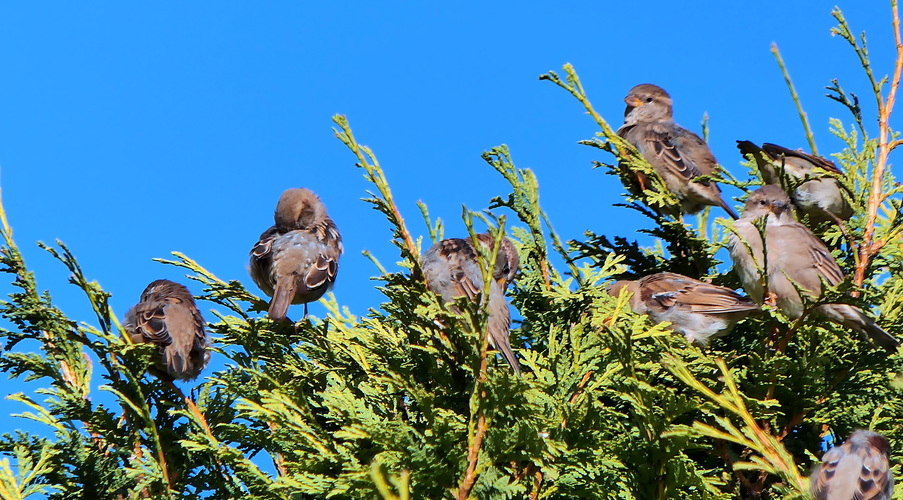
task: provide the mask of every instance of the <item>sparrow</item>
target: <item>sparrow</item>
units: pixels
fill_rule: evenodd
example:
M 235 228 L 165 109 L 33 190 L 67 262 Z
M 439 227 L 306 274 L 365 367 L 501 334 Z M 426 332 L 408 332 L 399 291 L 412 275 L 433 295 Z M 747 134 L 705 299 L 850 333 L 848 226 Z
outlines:
M 422 256 L 421 267 L 429 289 L 441 297 L 443 303 L 451 302 L 457 297 L 466 297 L 475 303 L 484 289 L 484 282 L 478 259 L 478 251 L 473 245 L 470 239 L 453 238 L 443 240 L 429 248 Z M 521 369 L 510 344 L 510 312 L 505 296 L 506 287 L 513 281 L 519 265 L 519 257 L 513 244 L 507 238 L 502 237 L 496 259 L 493 266 L 488 301 L 488 337 L 490 342 L 517 375 L 521 376 Z M 476 235 L 479 243 L 490 255 L 494 245 L 494 237 L 486 233 Z M 456 308 L 451 308 L 455 312 L 459 312 Z
M 766 143 L 760 147 L 749 141 L 737 141 L 738 148 L 744 156 L 752 156 L 760 171 L 766 184 L 777 185 L 787 188 L 793 187 L 790 197 L 794 205 L 801 211 L 817 222 L 828 220 L 840 221 L 849 219 L 853 214 L 853 209 L 842 193 L 842 187 L 838 180 L 830 176 L 817 172 L 817 168 L 832 174 L 843 175 L 834 163 L 824 158 L 799 151 L 791 150 L 774 144 Z M 785 174 L 787 178 L 782 178 L 781 171 Z
M 864 430 L 857 430 L 840 446 L 835 446 L 823 455 L 822 463 L 813 470 L 810 488 L 812 496 L 817 500 L 889 500 L 893 493 L 894 485 L 893 474 L 890 468 L 889 459 L 890 445 L 887 439 L 880 434 Z
M 250 275 L 259 288 L 267 295 L 273 297 L 268 310 L 269 317 L 275 321 L 285 320 L 289 304 L 305 303 L 305 317 L 308 303 L 319 299 L 335 282 L 338 270 L 338 262 L 343 250 L 341 236 L 335 223 L 329 218 L 325 206 L 314 192 L 305 188 L 293 188 L 283 192 L 276 207 L 273 225 L 262 234 L 250 253 Z
M 750 299 L 739 294 L 729 288 L 708 283 L 675 273 L 664 272 L 646 276 L 637 280 L 618 280 L 609 287 L 608 293 L 616 297 L 625 288 L 633 294 L 630 299 L 630 304 L 633 311 L 639 314 L 646 314 L 655 323 L 666 321 L 671 323 L 671 330 L 685 335 L 689 342 L 701 346 L 707 345 L 711 339 L 725 335 L 732 329 L 735 324 L 752 312 L 759 309 L 758 305 Z
M 173 379 L 188 380 L 195 379 L 207 364 L 210 358 L 204 320 L 195 303 L 191 294 L 185 286 L 165 279 L 151 282 L 141 294 L 140 301 L 127 312 L 123 326 L 133 343 L 151 343 L 159 346 L 159 352 L 151 369 L 152 373 L 162 378 L 167 376 Z
M 716 183 L 710 181 L 696 182 L 692 180 L 699 176 L 716 174 L 719 168 L 716 160 L 706 143 L 696 134 L 676 124 L 673 120 L 672 100 L 668 93 L 661 88 L 651 84 L 641 84 L 632 88 L 624 99 L 627 105 L 623 124 L 616 133 L 636 148 L 661 177 L 667 187 L 681 202 L 681 208 L 684 213 L 693 214 L 708 205 L 721 207 L 735 220 L 738 216 L 724 200 Z M 638 173 L 638 181 L 642 190 L 648 184 L 644 176 Z
M 729 248 L 734 267 L 746 292 L 759 304 L 763 304 L 766 299 L 760 272 L 767 256 L 766 280 L 769 296 L 775 300 L 777 307 L 793 320 L 801 317 L 804 312 L 804 303 L 796 287 L 805 292 L 809 299 L 816 300 L 820 296 L 822 279 L 830 286 L 836 286 L 844 280 L 844 275 L 824 243 L 794 217 L 789 197 L 779 186 L 767 185 L 753 192 L 748 198 L 741 218 L 734 223 L 735 232 L 731 232 Z M 856 331 L 892 353 L 901 343 L 879 326 L 858 307 L 847 304 L 823 304 L 813 310 L 830 320 Z M 765 216 L 765 255 L 761 236 L 753 221 Z

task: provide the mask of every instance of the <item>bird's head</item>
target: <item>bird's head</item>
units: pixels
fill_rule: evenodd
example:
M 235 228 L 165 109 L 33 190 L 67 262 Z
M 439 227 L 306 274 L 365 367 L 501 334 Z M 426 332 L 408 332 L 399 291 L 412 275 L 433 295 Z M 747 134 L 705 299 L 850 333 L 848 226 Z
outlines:
M 274 216 L 275 224 L 280 231 L 286 231 L 311 228 L 327 217 L 325 206 L 314 192 L 306 188 L 293 188 L 284 191 L 278 202 Z
M 753 192 L 747 199 L 742 218 L 753 219 L 765 216 L 772 215 L 777 219 L 794 218 L 790 199 L 786 192 L 777 185 L 766 185 Z
M 503 236 L 500 242 L 500 246 L 493 269 L 493 278 L 497 281 L 504 287 L 511 283 L 514 279 L 519 267 L 519 256 L 513 244 L 508 238 Z M 487 250 L 491 251 L 494 247 L 495 237 L 487 233 L 482 233 L 477 235 L 478 240 Z
M 625 112 L 625 123 L 630 124 L 668 119 L 672 119 L 672 101 L 670 96 L 664 89 L 652 84 L 641 84 L 632 88 L 628 93 L 624 100 L 627 105 Z
M 142 293 L 140 298 L 141 302 L 155 302 L 168 300 L 169 298 L 179 299 L 186 302 L 193 301 L 192 295 L 184 285 L 165 279 L 161 279 L 151 282 Z

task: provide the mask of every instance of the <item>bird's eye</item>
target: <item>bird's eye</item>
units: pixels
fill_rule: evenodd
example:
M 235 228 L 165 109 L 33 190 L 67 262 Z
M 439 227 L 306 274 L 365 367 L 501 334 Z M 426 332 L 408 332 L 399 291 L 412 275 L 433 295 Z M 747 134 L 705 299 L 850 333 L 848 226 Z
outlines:
M 646 100 L 647 103 L 653 101 L 653 98 L 651 97 L 647 97 Z
M 760 200 L 758 201 L 759 205 L 763 205 L 763 206 L 767 204 L 765 200 Z

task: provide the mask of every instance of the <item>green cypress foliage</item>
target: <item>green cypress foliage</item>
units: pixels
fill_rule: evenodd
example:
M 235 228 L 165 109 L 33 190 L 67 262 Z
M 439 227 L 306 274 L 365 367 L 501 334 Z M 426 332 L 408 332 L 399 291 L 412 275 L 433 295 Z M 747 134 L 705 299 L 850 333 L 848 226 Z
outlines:
M 895 462 L 903 453 L 903 357 L 890 355 L 839 326 L 808 314 L 796 322 L 770 307 L 740 323 L 730 335 L 703 349 L 629 309 L 626 297 L 611 298 L 605 289 L 610 280 L 668 270 L 738 287 L 722 255 L 732 223 L 703 215 L 682 220 L 658 214 L 677 203 L 651 168 L 593 108 L 573 67 L 565 64 L 562 78 L 553 72 L 541 76 L 577 99 L 600 128 L 585 144 L 599 149 L 599 166 L 631 183 L 630 170 L 644 171 L 657 189 L 623 201 L 622 208 L 645 213 L 655 246 L 645 247 L 623 236 L 588 233 L 582 241 L 561 242 L 540 204 L 537 173 L 516 166 L 505 145 L 482 154 L 489 167 L 510 184 L 510 192 L 491 200 L 490 212 L 462 214 L 471 231 L 497 226 L 515 239 L 522 268 L 508 295 L 520 318 L 512 328 L 512 345 L 518 350 L 526 376 L 518 378 L 487 348 L 485 307 L 458 299 L 455 314 L 427 289 L 419 269 L 420 252 L 443 237 L 443 226 L 420 204 L 428 238 L 414 236 L 392 196 L 386 172 L 370 149 L 358 143 L 343 115 L 334 117 L 336 137 L 347 146 L 374 189 L 364 201 L 385 215 L 401 261 L 390 269 L 375 261 L 384 303 L 357 317 L 327 295 L 325 319 L 310 317 L 294 325 L 273 323 L 262 314 L 268 304 L 238 281 L 226 282 L 181 252 L 161 263 L 181 267 L 200 285 L 217 353 L 228 360 L 224 370 L 204 373 L 188 395 L 144 373 L 155 348 L 131 343 L 108 305 L 109 293 L 92 281 L 63 243 L 40 246 L 58 260 L 91 305 L 94 317 L 73 319 L 57 308 L 24 261 L 0 206 L 0 264 L 13 286 L 0 314 L 12 327 L 4 332 L 0 368 L 11 376 L 40 382 L 40 392 L 10 396 L 23 405 L 21 416 L 41 423 L 44 432 L 11 432 L 0 437 L 0 497 L 276 499 L 333 498 L 552 498 L 678 499 L 807 498 L 807 473 L 820 457 L 822 437 L 829 431 L 839 442 L 856 428 L 871 428 L 889 437 Z M 856 215 L 846 225 L 850 240 L 832 223 L 815 227 L 850 278 L 815 302 L 852 302 L 874 313 L 886 330 L 903 339 L 903 220 L 900 188 L 889 169 L 888 153 L 901 142 L 887 126 L 903 63 L 902 48 L 891 80 L 874 78 L 863 37 L 855 37 L 838 9 L 836 34 L 850 43 L 865 69 L 880 111 L 877 133 L 854 95 L 833 81 L 829 96 L 851 113 L 852 125 L 832 119 L 831 130 L 846 146 L 836 156 Z M 717 180 L 744 188 L 761 183 L 751 161 L 748 183 L 725 177 Z

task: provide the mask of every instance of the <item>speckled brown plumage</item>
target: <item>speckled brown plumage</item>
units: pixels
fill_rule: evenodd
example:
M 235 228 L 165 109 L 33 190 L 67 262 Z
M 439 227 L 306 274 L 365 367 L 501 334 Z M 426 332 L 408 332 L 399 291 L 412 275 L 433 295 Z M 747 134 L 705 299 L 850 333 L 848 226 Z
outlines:
M 660 176 L 668 189 L 680 200 L 682 213 L 695 213 L 708 205 L 722 207 L 734 220 L 738 216 L 724 200 L 716 183 L 710 181 L 698 182 L 691 180 L 700 176 L 718 174 L 718 164 L 707 144 L 696 134 L 673 122 L 672 99 L 661 87 L 650 84 L 641 84 L 632 88 L 624 99 L 627 104 L 624 123 L 617 133 L 635 147 Z M 641 175 L 637 173 L 640 186 L 645 188 Z
M 133 342 L 138 343 L 152 343 L 159 346 L 159 354 L 151 370 L 154 374 L 183 380 L 196 378 L 209 361 L 204 320 L 187 288 L 180 284 L 167 280 L 156 280 L 148 285 L 142 294 L 139 302 L 128 311 L 123 325 Z
M 885 437 L 877 433 L 858 429 L 840 446 L 836 446 L 824 454 L 821 464 L 812 472 L 810 489 L 815 500 L 889 500 L 893 494 L 894 482 L 889 460 L 890 445 Z
M 285 319 L 289 305 L 304 303 L 306 316 L 306 304 L 319 299 L 334 283 L 337 276 L 339 259 L 343 251 L 341 236 L 335 223 L 328 217 L 325 206 L 313 192 L 305 188 L 287 189 L 281 196 L 274 215 L 274 224 L 263 233 L 250 253 L 250 273 L 252 278 L 266 295 L 273 297 L 267 314 L 276 321 Z
M 423 272 L 429 288 L 441 297 L 444 302 L 450 302 L 457 297 L 465 297 L 475 302 L 484 289 L 484 283 L 477 256 L 477 251 L 469 239 L 452 238 L 441 241 L 425 251 L 421 260 Z M 519 259 L 513 244 L 506 238 L 502 238 L 496 260 L 493 266 L 488 301 L 488 328 L 489 340 L 515 372 L 520 375 L 521 371 L 518 361 L 510 346 L 510 312 L 505 296 L 506 287 L 513 280 L 519 265 Z M 494 238 L 487 233 L 477 235 L 479 243 L 490 252 L 494 245 Z
M 664 272 L 654 274 L 632 281 L 623 280 L 613 283 L 608 292 L 616 297 L 624 287 L 633 294 L 630 301 L 631 307 L 634 312 L 647 315 L 655 322 L 667 321 L 671 323 L 671 329 L 686 336 L 689 342 L 702 346 L 707 345 L 711 338 L 717 337 L 727 334 L 736 323 L 758 308 L 754 301 L 728 288 L 701 281 L 675 273 Z

